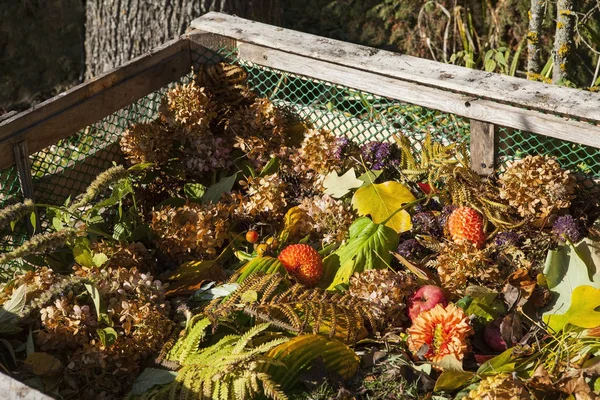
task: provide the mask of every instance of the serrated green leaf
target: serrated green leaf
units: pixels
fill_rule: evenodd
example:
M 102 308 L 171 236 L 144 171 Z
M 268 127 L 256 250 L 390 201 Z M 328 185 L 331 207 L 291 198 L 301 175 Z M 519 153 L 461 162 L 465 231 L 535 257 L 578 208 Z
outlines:
M 387 267 L 391 260 L 392 256 L 390 252 L 398 246 L 399 236 L 394 230 L 384 225 L 374 223 L 371 219 L 364 217 L 357 220 L 352 224 L 349 230 L 350 237 L 346 243 L 333 253 L 337 258 L 332 257 L 328 260 L 339 261 L 339 266 L 333 280 L 327 289 L 332 290 L 340 284 L 348 283 L 351 276 L 356 272 L 360 272 L 370 269 L 382 269 Z M 325 265 L 328 271 L 335 269 L 337 265 Z M 327 283 L 324 276 L 322 282 Z M 328 276 L 331 273 L 326 271 Z
M 203 204 L 204 203 L 214 203 L 218 202 L 221 198 L 222 194 L 230 192 L 237 181 L 237 173 L 222 179 L 218 182 L 208 188 L 207 189 L 201 200 Z
M 131 391 L 131 394 L 136 395 L 140 395 L 146 392 L 153 387 L 157 385 L 164 385 L 169 383 L 173 381 L 177 375 L 177 372 L 163 369 L 150 368 L 146 368 L 136 379 L 133 383 Z
M 323 186 L 325 189 L 325 193 L 335 198 L 340 198 L 344 196 L 353 189 L 361 187 L 364 183 L 364 182 L 356 178 L 356 174 L 353 167 L 344 174 L 340 176 L 334 171 L 328 174 L 323 181 Z
M 190 200 L 198 202 L 202 198 L 206 191 L 206 187 L 204 185 L 197 183 L 188 183 L 184 184 L 184 193 Z
M 359 214 L 364 216 L 369 215 L 376 224 L 382 223 L 400 233 L 410 230 L 412 226 L 410 215 L 404 210 L 397 211 L 405 204 L 415 201 L 416 199 L 407 187 L 398 182 L 392 181 L 388 181 L 380 184 L 372 184 L 361 187 L 354 194 L 352 200 L 352 204 Z
M 97 329 L 96 332 L 98 335 L 101 342 L 104 346 L 108 347 L 115 343 L 118 337 L 117 332 L 111 327 L 107 327 L 102 329 Z

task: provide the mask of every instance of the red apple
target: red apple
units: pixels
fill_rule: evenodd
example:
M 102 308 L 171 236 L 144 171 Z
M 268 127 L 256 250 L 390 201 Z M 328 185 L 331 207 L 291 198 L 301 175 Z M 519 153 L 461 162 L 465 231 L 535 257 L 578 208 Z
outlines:
M 448 301 L 443 290 L 439 287 L 434 285 L 426 285 L 419 288 L 410 298 L 408 302 L 408 311 L 410 319 L 414 320 L 421 312 L 429 310 L 436 306 L 438 304 L 442 304 L 445 308 L 448 304 Z
M 491 322 L 485 327 L 484 332 L 484 340 L 493 350 L 497 352 L 501 352 L 507 349 L 508 347 L 502 336 L 501 331 L 501 324 L 504 318 L 500 317 Z

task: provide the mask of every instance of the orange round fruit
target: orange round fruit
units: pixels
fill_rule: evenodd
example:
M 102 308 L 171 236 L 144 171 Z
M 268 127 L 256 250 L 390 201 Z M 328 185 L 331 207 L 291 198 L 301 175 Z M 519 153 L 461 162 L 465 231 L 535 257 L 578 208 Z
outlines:
M 247 242 L 252 243 L 252 244 L 257 242 L 259 237 L 259 235 L 257 231 L 253 230 L 249 230 L 248 232 L 247 230 L 245 237 Z

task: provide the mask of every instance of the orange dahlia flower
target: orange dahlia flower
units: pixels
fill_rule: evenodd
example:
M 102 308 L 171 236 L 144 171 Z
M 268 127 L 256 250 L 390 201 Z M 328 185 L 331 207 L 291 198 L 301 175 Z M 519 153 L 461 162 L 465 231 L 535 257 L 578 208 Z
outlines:
M 408 342 L 410 351 L 415 355 L 425 345 L 427 345 L 427 351 L 423 356 L 428 360 L 435 362 L 440 362 L 445 355 L 454 355 L 458 360 L 462 360 L 468 348 L 467 336 L 473 333 L 473 330 L 469 323 L 468 319 L 463 310 L 451 303 L 445 307 L 440 304 L 427 311 L 421 312 L 415 319 L 412 326 L 407 331 L 409 335 Z

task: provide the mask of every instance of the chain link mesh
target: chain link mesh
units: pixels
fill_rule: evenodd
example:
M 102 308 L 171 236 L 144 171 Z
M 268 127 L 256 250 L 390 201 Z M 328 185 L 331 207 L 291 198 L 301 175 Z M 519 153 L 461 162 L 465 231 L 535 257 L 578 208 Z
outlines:
M 436 141 L 468 143 L 470 126 L 467 118 L 405 103 L 323 81 L 264 67 L 233 58 L 234 51 L 209 52 L 211 51 L 194 52 L 192 65 L 197 68 L 200 64 L 222 61 L 235 62 L 245 68 L 248 73 L 250 87 L 260 96 L 267 97 L 278 105 L 292 108 L 303 118 L 313 123 L 316 128 L 324 128 L 362 143 L 374 140 L 389 140 L 394 133 L 402 133 L 409 138 L 415 151 L 420 149 L 419 144 L 429 132 Z M 157 116 L 161 98 L 168 86 L 149 95 L 77 133 L 31 156 L 32 173 L 37 203 L 63 203 L 69 196 L 73 197 L 82 192 L 98 174 L 112 165 L 124 161 L 118 142 L 121 135 L 131 124 L 150 121 Z M 497 165 L 501 172 L 510 160 L 529 154 L 549 154 L 557 157 L 563 166 L 581 174 L 594 186 L 600 176 L 600 149 L 593 148 L 507 128 L 500 127 L 498 134 Z M 15 168 L 0 171 L 0 207 L 21 200 L 18 177 Z M 24 231 L 16 232 L 0 232 L 0 251 L 6 251 L 21 243 L 25 236 Z M 182 84 L 191 79 L 192 73 L 181 79 Z

